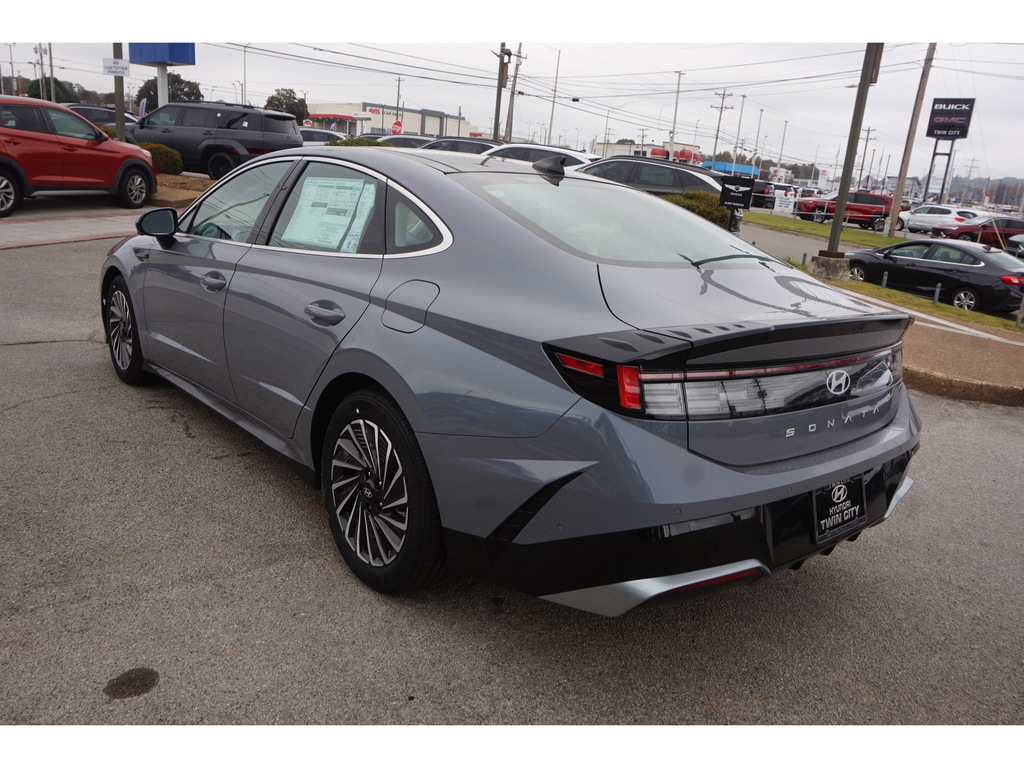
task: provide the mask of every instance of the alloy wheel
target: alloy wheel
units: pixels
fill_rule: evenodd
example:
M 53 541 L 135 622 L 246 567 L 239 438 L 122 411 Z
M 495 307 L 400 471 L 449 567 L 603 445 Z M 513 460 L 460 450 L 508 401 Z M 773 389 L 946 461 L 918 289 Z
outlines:
M 391 439 L 378 424 L 367 419 L 355 419 L 346 424 L 339 435 L 334 448 L 330 476 L 333 511 L 345 540 L 352 551 L 360 560 L 374 567 L 383 567 L 392 562 L 401 551 L 406 539 L 409 510 L 409 499 L 403 467 Z
M 134 346 L 133 341 L 133 322 L 130 307 L 124 293 L 119 290 L 113 293 L 111 297 L 108 319 L 110 346 L 115 362 L 122 371 L 126 371 L 131 363 Z

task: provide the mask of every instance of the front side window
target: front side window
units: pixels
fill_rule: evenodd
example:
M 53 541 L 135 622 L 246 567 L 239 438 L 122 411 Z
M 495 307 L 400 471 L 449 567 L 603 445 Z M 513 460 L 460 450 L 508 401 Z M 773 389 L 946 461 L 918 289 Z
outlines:
M 185 110 L 181 125 L 188 127 L 195 127 L 206 128 L 215 126 L 215 116 L 212 110 L 197 108 L 190 108 Z
M 632 162 L 612 161 L 614 162 L 602 163 L 583 169 L 582 172 L 593 175 L 613 181 L 625 183 L 628 178 Z
M 147 119 L 147 125 L 154 126 L 173 126 L 177 124 L 181 115 L 183 110 L 179 107 L 175 106 L 169 106 L 152 113 Z
M 57 133 L 63 137 L 91 140 L 97 140 L 97 131 L 90 123 L 71 113 L 55 109 L 47 109 L 48 113 Z
M 247 241 L 272 192 L 290 166 L 291 162 L 276 162 L 255 167 L 224 183 L 202 201 L 194 213 L 181 224 L 182 231 L 197 236 L 240 242 Z
M 931 246 L 931 243 L 914 243 L 895 247 L 889 252 L 893 256 L 905 258 L 923 259 Z
M 277 247 L 351 254 L 358 253 L 383 253 L 379 222 L 381 217 L 375 214 L 381 209 L 382 183 L 373 177 L 345 166 L 331 163 L 312 162 L 308 165 L 290 191 L 288 199 L 274 227 L 268 244 Z

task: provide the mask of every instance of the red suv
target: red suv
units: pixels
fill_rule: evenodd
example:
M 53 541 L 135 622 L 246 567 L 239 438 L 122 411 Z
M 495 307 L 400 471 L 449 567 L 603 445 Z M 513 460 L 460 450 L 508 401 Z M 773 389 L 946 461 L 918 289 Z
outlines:
M 1024 219 L 990 214 L 984 214 L 955 225 L 949 225 L 937 226 L 932 229 L 933 236 L 978 242 L 1005 250 L 1011 247 L 1009 242 L 1010 238 L 1024 234 Z
M 131 209 L 141 207 L 156 189 L 156 174 L 150 153 L 134 145 L 110 139 L 95 126 L 67 108 L 42 100 L 0 95 L 0 217 L 7 216 L 18 207 L 22 199 L 43 191 L 62 190 L 102 190 L 116 195 L 121 205 Z
M 848 194 L 844 217 L 844 222 L 855 223 L 865 229 L 871 228 L 875 231 L 881 231 L 885 229 L 886 218 L 890 215 L 892 207 L 892 198 L 884 195 L 862 192 L 852 192 Z M 795 213 L 801 219 L 823 222 L 834 217 L 838 193 L 835 192 L 820 198 L 802 198 L 797 201 Z

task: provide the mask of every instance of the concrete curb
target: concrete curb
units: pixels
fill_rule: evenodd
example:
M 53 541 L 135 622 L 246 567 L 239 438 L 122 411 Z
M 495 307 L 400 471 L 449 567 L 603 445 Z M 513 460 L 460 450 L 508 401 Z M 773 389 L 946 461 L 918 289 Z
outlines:
M 904 382 L 907 387 L 926 393 L 953 399 L 966 400 L 1003 406 L 1024 407 L 1024 387 L 1000 385 L 953 377 L 949 375 L 904 365 Z

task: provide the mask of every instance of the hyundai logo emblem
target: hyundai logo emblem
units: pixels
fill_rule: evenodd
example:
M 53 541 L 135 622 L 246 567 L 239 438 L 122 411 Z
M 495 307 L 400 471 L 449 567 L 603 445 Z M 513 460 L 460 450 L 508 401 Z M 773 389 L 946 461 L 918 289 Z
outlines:
M 847 392 L 851 385 L 851 380 L 849 374 L 843 370 L 836 370 L 829 373 L 826 380 L 826 385 L 829 391 L 835 395 L 841 395 Z
M 838 485 L 833 490 L 831 495 L 833 502 L 837 504 L 845 501 L 848 495 L 848 490 L 846 485 Z

